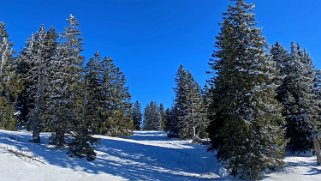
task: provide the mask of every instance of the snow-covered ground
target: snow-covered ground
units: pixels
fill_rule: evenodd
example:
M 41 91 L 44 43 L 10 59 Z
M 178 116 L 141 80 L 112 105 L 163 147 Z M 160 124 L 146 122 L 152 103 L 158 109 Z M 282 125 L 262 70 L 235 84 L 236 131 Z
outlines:
M 191 143 L 191 141 L 185 141 L 167 138 L 165 133 L 156 131 L 139 131 L 135 132 L 134 136 L 127 138 L 116 138 L 104 136 L 98 136 L 101 140 L 101 144 L 96 147 L 97 157 L 95 161 L 87 162 L 85 159 L 71 158 L 66 155 L 67 149 L 57 149 L 47 145 L 47 139 L 49 135 L 46 133 L 41 135 L 43 144 L 34 144 L 27 141 L 31 139 L 31 134 L 27 132 L 13 132 L 0 130 L 0 180 L 4 180 L 8 181 L 13 180 L 51 180 L 66 180 L 70 181 L 75 180 L 110 180 L 114 181 L 119 180 L 204 180 L 220 179 L 216 172 L 217 172 L 218 165 L 212 153 L 206 152 L 206 147 L 201 145 Z M 30 156 L 33 158 L 19 157 L 7 150 L 7 149 Z
M 31 134 L 27 132 L 13 132 L 0 130 L 0 180 L 13 181 L 20 180 L 62 181 L 109 180 L 113 181 L 122 180 L 168 180 L 172 181 L 179 180 L 231 180 L 231 176 L 219 177 L 224 175 L 224 171 L 213 157 L 213 153 L 206 151 L 206 146 L 192 143 L 187 140 L 168 139 L 165 133 L 157 131 L 136 131 L 134 135 L 128 138 L 116 138 L 104 136 L 96 136 L 101 138 L 101 144 L 96 147 L 97 157 L 95 161 L 88 162 L 84 159 L 71 158 L 66 155 L 67 149 L 57 149 L 47 145 L 48 133 L 41 134 L 43 144 L 35 144 L 27 142 L 31 139 Z M 283 171 L 267 175 L 263 180 L 266 181 L 278 180 L 285 181 L 308 181 L 321 180 L 321 167 L 315 166 L 315 157 L 287 157 L 285 160 L 287 164 Z M 22 154 L 26 156 L 18 156 Z

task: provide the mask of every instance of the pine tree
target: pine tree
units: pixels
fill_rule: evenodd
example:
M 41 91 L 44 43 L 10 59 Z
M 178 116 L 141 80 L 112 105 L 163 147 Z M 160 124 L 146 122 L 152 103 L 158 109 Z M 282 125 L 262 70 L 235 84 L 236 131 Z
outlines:
M 15 108 L 18 96 L 21 91 L 22 87 L 22 80 L 20 76 L 16 72 L 16 60 L 13 56 L 13 51 L 12 49 L 13 43 L 10 42 L 8 34 L 5 27 L 4 23 L 0 22 L 0 127 L 4 129 L 12 130 L 16 130 L 16 120 L 14 116 Z
M 206 111 L 205 107 L 201 93 L 201 90 L 199 86 L 192 76 L 190 72 L 186 72 L 181 65 L 177 74 L 176 81 L 177 85 L 175 90 L 176 96 L 175 101 L 175 105 L 177 120 L 179 134 L 181 138 L 185 138 L 192 139 L 196 141 L 200 141 L 200 133 L 206 129 L 207 125 Z
M 132 118 L 134 126 L 134 127 L 136 130 L 140 130 L 142 121 L 142 115 L 141 106 L 139 102 L 137 100 L 134 104 L 133 109 L 133 114 Z
M 151 101 L 148 105 L 146 105 L 144 112 L 144 130 L 160 130 L 161 116 L 159 108 L 156 102 L 155 101 Z
M 43 111 L 44 113 L 46 108 L 45 101 L 45 96 L 46 88 L 48 84 L 48 72 L 47 68 L 51 60 L 50 54 L 47 50 L 47 41 L 46 36 L 47 34 L 44 26 L 41 26 L 37 34 L 33 35 L 30 40 L 29 45 L 30 46 L 28 52 L 29 53 L 27 61 L 28 61 L 30 65 L 30 69 L 27 77 L 29 81 L 28 93 L 32 103 L 30 107 L 29 118 L 29 123 L 31 127 L 32 133 L 32 142 L 39 143 L 40 141 L 40 134 L 42 127 L 44 116 Z
M 130 101 L 131 100 L 131 96 L 128 89 L 126 85 L 126 79 L 124 73 L 120 71 L 120 68 L 115 66 L 112 59 L 108 57 L 104 57 L 102 61 L 102 85 L 103 93 L 104 109 L 103 116 L 105 117 L 103 122 L 100 128 L 100 133 L 109 135 L 114 136 L 120 136 L 127 135 L 131 134 L 133 128 L 132 115 L 132 105 Z
M 312 135 L 314 134 L 315 120 L 312 119 L 312 112 L 311 108 L 313 107 L 314 101 L 313 84 L 314 86 L 315 74 L 314 67 L 312 61 L 310 57 L 306 52 L 302 50 L 300 46 L 292 43 L 289 63 L 288 63 L 286 68 L 288 72 L 287 76 L 284 81 L 284 85 L 288 89 L 284 97 L 286 99 L 284 104 L 286 112 L 286 119 L 287 123 L 286 128 L 286 137 L 290 139 L 290 140 L 287 146 L 289 150 L 294 152 L 299 151 L 307 151 L 313 147 L 313 140 Z
M 65 58 L 66 57 L 66 53 L 62 46 L 57 41 L 58 36 L 54 28 L 47 32 L 48 42 L 48 49 L 51 54 L 51 62 L 48 66 L 48 84 L 46 94 L 46 112 L 45 110 L 46 118 L 46 122 L 45 129 L 52 132 L 50 139 L 50 144 L 56 145 L 57 147 L 61 147 L 65 145 L 65 135 L 67 127 L 67 123 L 69 119 L 70 112 L 68 110 L 69 103 L 68 84 L 67 80 L 68 76 L 68 63 Z
M 285 143 L 284 138 L 284 130 L 280 127 L 284 124 L 284 120 L 281 114 L 281 108 L 276 99 L 274 80 L 277 75 L 277 70 L 274 62 L 270 59 L 266 53 L 267 44 L 262 35 L 261 29 L 257 28 L 253 11 L 254 4 L 247 4 L 242 0 L 235 0 L 235 6 L 230 6 L 224 16 L 224 21 L 221 25 L 221 31 L 217 39 L 216 46 L 217 50 L 213 53 L 213 59 L 210 63 L 212 70 L 216 72 L 213 79 L 215 87 L 213 94 L 213 100 L 214 104 L 211 107 L 214 115 L 211 121 L 211 125 L 208 129 L 212 148 L 217 150 L 217 156 L 233 174 L 245 179 L 253 180 L 258 179 L 264 169 L 268 168 L 272 169 L 282 165 L 283 161 Z
M 63 35 L 63 40 L 62 47 L 66 54 L 65 61 L 67 61 L 68 68 L 66 66 L 65 78 L 68 83 L 66 87 L 65 86 L 66 95 L 69 99 L 65 100 L 67 105 L 65 112 L 69 119 L 66 130 L 71 132 L 73 139 L 69 146 L 70 155 L 73 156 L 74 155 L 78 157 L 85 157 L 89 160 L 95 159 L 95 153 L 91 145 L 98 141 L 92 135 L 93 133 L 90 127 L 91 122 L 85 119 L 85 91 L 82 91 L 85 89 L 84 76 L 83 64 L 84 58 L 81 54 L 83 50 L 83 42 L 79 28 L 79 23 L 73 15 L 69 15 L 68 24 Z M 58 129 L 54 132 L 64 132 L 65 130 L 58 130 L 62 127 L 58 127 Z M 65 124 L 64 120 L 62 120 L 61 124 Z
M 313 89 L 314 97 L 313 96 L 314 103 L 313 101 L 313 106 L 311 109 L 312 114 L 311 118 L 315 121 L 313 127 L 314 125 L 314 132 L 312 136 L 313 140 L 314 147 L 317 159 L 317 165 L 320 165 L 321 163 L 321 151 L 320 146 L 321 134 L 321 71 L 316 69 L 315 72 L 316 73 L 315 76 Z
M 100 127 L 103 120 L 102 113 L 104 108 L 103 105 L 102 95 L 103 91 L 102 86 L 101 76 L 102 70 L 100 53 L 96 52 L 93 58 L 90 59 L 87 63 L 85 70 L 86 93 L 85 98 L 85 118 L 86 120 L 91 122 L 92 130 L 94 133 L 98 133 L 98 131 Z
M 181 124 L 186 116 L 188 111 L 187 104 L 188 90 L 189 92 L 187 82 L 186 76 L 187 78 L 187 73 L 182 65 L 181 64 L 177 73 L 175 81 L 176 81 L 175 96 L 175 101 L 173 109 L 173 112 L 175 117 L 176 118 L 172 120 L 176 122 L 172 122 L 171 126 L 171 130 L 177 132 L 170 132 L 171 135 L 179 135 L 179 137 L 183 137 L 183 136 L 179 134 L 182 132 L 182 126 Z
M 166 111 L 166 123 L 165 130 L 167 134 L 168 137 L 171 138 L 173 137 L 176 138 L 180 136 L 178 134 L 179 130 L 177 117 L 175 113 L 175 109 L 172 107 L 173 108 L 168 108 Z

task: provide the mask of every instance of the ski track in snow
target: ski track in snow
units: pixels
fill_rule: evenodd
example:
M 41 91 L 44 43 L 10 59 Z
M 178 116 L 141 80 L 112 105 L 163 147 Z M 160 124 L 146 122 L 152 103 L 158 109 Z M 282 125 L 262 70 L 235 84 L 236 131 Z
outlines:
M 32 135 L 28 132 L 21 132 L 0 130 L 0 180 L 11 181 L 21 180 L 26 181 L 85 181 L 90 180 L 94 181 L 107 180 L 115 181 L 122 180 L 148 180 L 152 181 L 157 180 L 181 181 L 188 180 L 236 180 L 229 176 L 225 176 L 224 171 L 214 157 L 214 152 L 206 152 L 206 146 L 193 143 L 189 140 L 169 139 L 164 132 L 156 131 L 135 131 L 133 136 L 126 138 L 118 138 L 98 135 L 97 137 L 101 139 L 101 144 L 94 147 L 98 156 L 95 161 L 89 162 L 84 159 L 75 158 L 71 158 L 66 154 L 67 148 L 58 149 L 48 145 L 48 141 L 49 133 L 41 133 L 42 143 L 38 144 L 28 143 Z M 285 158 L 286 166 L 283 170 L 266 175 L 262 181 L 321 181 L 321 167 L 316 166 L 316 161 L 315 157 L 301 157 L 289 156 Z M 8 149 L 17 151 L 33 158 L 20 157 L 8 152 Z

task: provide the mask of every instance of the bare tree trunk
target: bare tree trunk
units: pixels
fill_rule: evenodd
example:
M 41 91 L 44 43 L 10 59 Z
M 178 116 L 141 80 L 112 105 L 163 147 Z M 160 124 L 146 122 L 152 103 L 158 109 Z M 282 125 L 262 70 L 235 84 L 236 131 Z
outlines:
M 40 123 L 39 116 L 38 112 L 34 113 L 33 114 L 33 118 L 32 116 L 33 121 L 32 136 L 32 142 L 36 143 L 40 143 Z
M 317 165 L 320 165 L 321 163 L 321 157 L 320 144 L 318 139 L 314 139 L 313 141 L 316 154 L 317 160 Z

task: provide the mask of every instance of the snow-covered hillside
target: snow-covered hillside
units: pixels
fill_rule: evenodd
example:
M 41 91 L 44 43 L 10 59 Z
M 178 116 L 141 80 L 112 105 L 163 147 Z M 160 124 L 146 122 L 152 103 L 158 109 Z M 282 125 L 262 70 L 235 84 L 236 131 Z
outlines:
M 30 133 L 26 132 L 13 132 L 0 130 L 0 178 L 7 181 L 12 180 L 78 180 L 162 180 L 210 180 L 220 177 L 214 173 L 217 172 L 217 164 L 212 153 L 206 152 L 206 147 L 201 145 L 191 143 L 191 141 L 184 141 L 172 139 L 168 139 L 164 132 L 148 131 L 137 131 L 131 138 L 115 138 L 103 136 L 98 136 L 101 140 L 101 144 L 96 146 L 97 158 L 95 161 L 89 162 L 84 159 L 71 158 L 66 155 L 67 149 L 57 149 L 47 145 L 47 139 L 49 134 L 42 134 L 43 144 L 34 144 L 27 141 L 31 139 Z M 32 158 L 20 157 L 10 152 L 10 150 L 27 155 L 33 156 Z
M 191 141 L 185 141 L 174 139 L 168 139 L 165 133 L 156 131 L 136 131 L 133 137 L 126 138 L 115 138 L 104 136 L 98 136 L 101 140 L 101 144 L 96 146 L 97 154 L 97 160 L 89 162 L 84 159 L 71 158 L 66 155 L 67 149 L 57 149 L 47 145 L 48 133 L 42 134 L 43 144 L 34 144 L 27 141 L 31 139 L 30 133 L 26 132 L 13 132 L 0 130 L 0 178 L 7 181 L 26 180 L 45 180 L 49 181 L 54 180 L 67 181 L 80 180 L 141 180 L 168 180 L 172 181 L 177 180 L 231 180 L 231 177 L 221 177 L 224 171 L 213 157 L 213 153 L 206 152 L 206 147 L 201 145 L 191 143 Z M 280 172 L 267 175 L 263 180 L 266 181 L 278 180 L 285 181 L 297 181 L 321 180 L 321 168 L 315 166 L 315 157 L 287 157 L 285 160 L 287 164 L 286 168 Z

